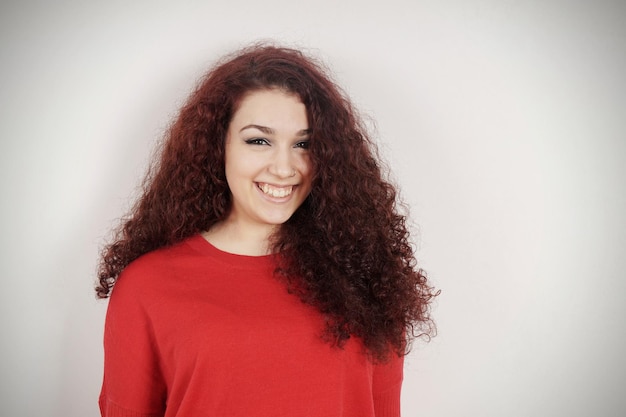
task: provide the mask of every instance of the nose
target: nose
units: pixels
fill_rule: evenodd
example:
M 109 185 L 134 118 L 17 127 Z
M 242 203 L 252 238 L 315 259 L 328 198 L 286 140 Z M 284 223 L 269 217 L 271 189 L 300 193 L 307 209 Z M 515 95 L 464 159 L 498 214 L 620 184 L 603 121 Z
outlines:
M 294 164 L 293 157 L 291 154 L 290 149 L 280 149 L 275 152 L 269 168 L 269 172 L 273 175 L 280 178 L 287 178 L 295 176 L 296 172 Z

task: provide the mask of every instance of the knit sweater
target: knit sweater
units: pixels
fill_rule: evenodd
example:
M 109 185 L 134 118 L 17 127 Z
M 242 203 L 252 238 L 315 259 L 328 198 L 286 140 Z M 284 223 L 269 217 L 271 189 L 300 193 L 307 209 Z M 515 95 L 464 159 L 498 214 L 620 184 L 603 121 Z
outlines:
M 368 360 L 359 339 L 352 337 L 341 349 L 323 341 L 324 320 L 318 311 L 287 292 L 285 285 L 273 275 L 274 256 L 244 256 L 224 252 L 213 246 L 199 234 L 174 246 L 149 253 L 132 262 L 119 277 L 109 301 L 104 334 L 104 379 L 99 403 L 102 417 L 201 417 L 205 416 L 262 417 L 396 417 L 400 415 L 400 394 L 402 379 L 402 358 L 395 358 L 388 364 L 374 364 Z

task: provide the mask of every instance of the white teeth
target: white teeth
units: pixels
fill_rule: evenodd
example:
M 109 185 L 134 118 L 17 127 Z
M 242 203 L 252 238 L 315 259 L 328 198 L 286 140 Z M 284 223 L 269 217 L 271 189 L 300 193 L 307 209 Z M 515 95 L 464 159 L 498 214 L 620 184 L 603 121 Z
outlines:
M 266 194 L 273 197 L 278 198 L 286 197 L 286 196 L 290 195 L 293 189 L 293 186 L 286 187 L 282 188 L 275 188 L 265 183 L 259 186 L 259 188 Z

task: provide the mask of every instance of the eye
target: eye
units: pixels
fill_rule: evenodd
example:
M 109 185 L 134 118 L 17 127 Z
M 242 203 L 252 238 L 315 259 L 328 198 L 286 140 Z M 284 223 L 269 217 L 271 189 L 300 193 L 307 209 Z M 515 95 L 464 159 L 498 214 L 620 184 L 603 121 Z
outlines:
M 252 138 L 250 139 L 245 140 L 246 145 L 247 144 L 256 145 L 269 145 L 269 143 L 266 139 L 260 138 Z
M 306 141 L 301 141 L 296 143 L 295 146 L 297 148 L 305 149 L 309 149 L 310 145 L 309 140 L 304 140 Z

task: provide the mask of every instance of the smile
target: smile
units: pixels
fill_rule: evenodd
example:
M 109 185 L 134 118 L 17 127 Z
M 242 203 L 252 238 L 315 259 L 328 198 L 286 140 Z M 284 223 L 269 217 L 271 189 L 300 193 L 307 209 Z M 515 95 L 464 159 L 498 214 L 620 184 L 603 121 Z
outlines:
M 272 197 L 277 198 L 281 198 L 289 196 L 292 193 L 294 186 L 278 187 L 272 186 L 266 183 L 258 183 L 257 185 L 260 190 L 265 194 Z

